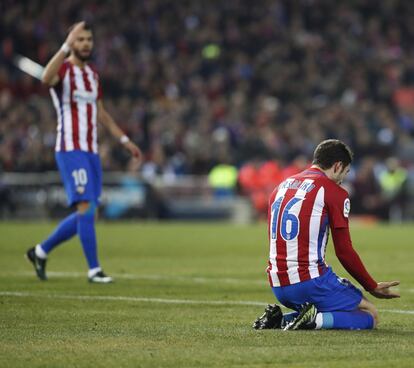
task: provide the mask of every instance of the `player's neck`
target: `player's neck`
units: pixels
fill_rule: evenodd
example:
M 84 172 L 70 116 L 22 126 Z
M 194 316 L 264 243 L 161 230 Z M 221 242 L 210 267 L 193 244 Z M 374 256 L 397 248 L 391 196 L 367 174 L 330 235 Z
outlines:
M 75 56 L 74 54 L 71 54 L 68 59 L 70 63 L 77 66 L 81 68 L 86 67 L 84 66 L 88 63 L 85 61 L 83 61 Z
M 334 167 L 332 167 L 328 169 L 323 169 L 317 165 L 313 165 L 310 167 L 319 170 L 325 174 L 326 176 L 327 177 L 333 181 L 337 184 L 339 184 L 337 178 L 337 174 L 336 176 L 333 168 Z

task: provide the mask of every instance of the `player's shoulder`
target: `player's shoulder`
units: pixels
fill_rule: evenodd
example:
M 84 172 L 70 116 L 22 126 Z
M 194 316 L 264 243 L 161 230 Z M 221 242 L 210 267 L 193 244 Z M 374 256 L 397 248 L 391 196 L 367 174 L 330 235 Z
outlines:
M 333 181 L 327 178 L 326 182 L 324 186 L 324 201 L 328 207 L 334 207 L 343 208 L 343 212 L 345 217 L 349 217 L 348 216 L 350 209 L 350 204 L 349 193 L 342 187 Z
M 349 195 L 346 189 L 344 188 L 340 185 L 331 180 L 332 179 L 327 178 L 326 183 L 327 184 L 325 184 L 330 193 L 335 196 L 346 197 L 350 196 Z
M 61 65 L 59 69 L 60 74 L 61 73 L 64 73 L 70 69 L 71 64 L 69 60 L 67 59 L 65 59 Z

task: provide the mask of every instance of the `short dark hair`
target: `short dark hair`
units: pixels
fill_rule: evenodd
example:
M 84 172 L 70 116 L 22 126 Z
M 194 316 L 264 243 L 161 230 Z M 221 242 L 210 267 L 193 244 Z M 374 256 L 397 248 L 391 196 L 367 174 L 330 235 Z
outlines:
M 84 30 L 91 31 L 93 33 L 92 27 L 91 23 L 87 22 L 85 22 L 84 26 Z M 69 34 L 78 23 L 73 23 L 75 24 L 72 24 L 69 28 L 67 33 Z
M 317 165 L 321 168 L 325 170 L 330 168 L 337 162 L 341 162 L 345 167 L 352 163 L 353 158 L 353 154 L 351 150 L 348 145 L 341 141 L 336 139 L 327 139 L 329 140 L 322 141 L 316 148 L 314 152 L 313 160 L 312 164 Z

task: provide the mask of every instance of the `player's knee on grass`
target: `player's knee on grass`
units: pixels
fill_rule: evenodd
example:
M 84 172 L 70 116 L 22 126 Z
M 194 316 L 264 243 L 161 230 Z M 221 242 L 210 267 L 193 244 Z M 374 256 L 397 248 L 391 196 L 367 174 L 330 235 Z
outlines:
M 373 310 L 369 311 L 370 312 L 374 319 L 374 324 L 373 328 L 376 328 L 379 322 L 379 319 L 377 310 L 374 306 Z
M 373 304 L 366 299 L 363 299 L 360 304 L 359 307 L 359 309 L 370 314 L 373 318 L 373 328 L 376 328 L 379 322 L 378 312 L 374 304 Z

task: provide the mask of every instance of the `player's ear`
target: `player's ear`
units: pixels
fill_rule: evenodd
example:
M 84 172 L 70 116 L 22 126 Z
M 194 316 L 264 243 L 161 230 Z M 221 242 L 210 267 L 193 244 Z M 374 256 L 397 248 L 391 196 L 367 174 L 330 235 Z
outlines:
M 339 172 L 341 171 L 341 167 L 342 163 L 340 162 L 335 162 L 334 167 L 334 171 L 335 175 L 339 170 Z

